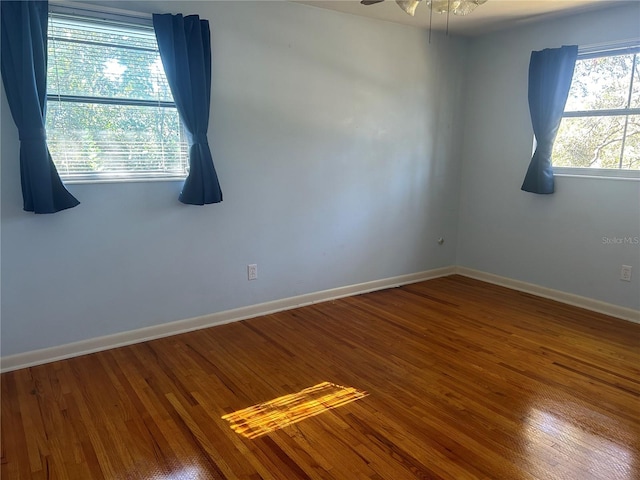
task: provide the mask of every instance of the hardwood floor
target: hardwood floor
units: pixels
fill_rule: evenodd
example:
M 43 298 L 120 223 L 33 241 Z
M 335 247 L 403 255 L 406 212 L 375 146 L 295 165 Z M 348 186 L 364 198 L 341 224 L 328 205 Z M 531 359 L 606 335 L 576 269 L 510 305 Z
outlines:
M 640 479 L 640 326 L 459 276 L 453 276 L 320 304 L 249 320 L 3 374 L 2 381 L 2 479 L 281 479 L 525 479 Z M 368 392 L 367 396 L 252 440 L 233 431 L 222 416 L 326 381 Z

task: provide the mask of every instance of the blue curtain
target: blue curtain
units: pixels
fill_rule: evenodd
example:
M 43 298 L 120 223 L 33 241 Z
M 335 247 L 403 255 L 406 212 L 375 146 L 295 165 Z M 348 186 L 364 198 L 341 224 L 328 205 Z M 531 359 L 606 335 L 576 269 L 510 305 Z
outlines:
M 525 191 L 540 194 L 550 194 L 554 192 L 554 179 L 551 158 L 554 143 L 564 110 L 572 80 L 578 50 L 578 46 L 564 46 L 560 48 L 532 52 L 529 67 L 529 84 L 528 97 L 531 119 L 537 145 L 529 166 L 521 189 Z
M 190 171 L 180 195 L 180 201 L 186 204 L 201 205 L 222 202 L 222 195 L 207 138 L 209 119 L 211 80 L 211 52 L 209 22 L 194 15 L 187 16 L 166 14 L 153 14 L 153 23 L 161 57 L 165 71 L 179 114 L 189 138 L 189 153 Z
M 46 102 L 47 27 L 48 17 L 48 1 L 5 1 L 0 3 L 1 13 L 1 71 L 9 107 L 19 132 L 21 177 L 24 210 L 36 213 L 52 213 L 77 206 L 79 202 L 64 187 L 51 158 L 46 142 L 45 122 Z

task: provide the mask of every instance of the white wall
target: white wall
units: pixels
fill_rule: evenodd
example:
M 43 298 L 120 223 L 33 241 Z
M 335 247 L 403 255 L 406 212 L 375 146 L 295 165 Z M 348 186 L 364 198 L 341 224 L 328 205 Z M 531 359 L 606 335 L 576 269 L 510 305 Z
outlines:
M 520 27 L 474 40 L 470 43 L 466 103 L 460 214 L 459 246 L 457 260 L 459 265 L 635 309 L 640 309 L 640 244 L 603 244 L 603 238 L 640 237 L 640 182 L 556 177 L 556 194 L 545 196 L 522 192 L 520 188 L 530 159 L 533 135 L 530 123 L 527 99 L 528 62 L 531 51 L 568 44 L 588 45 L 640 37 L 640 2 L 630 2 L 627 6 Z M 622 264 L 632 265 L 634 274 L 632 283 L 619 281 Z
M 213 50 L 213 93 L 209 137 L 225 200 L 222 204 L 200 207 L 179 204 L 179 182 L 73 185 L 68 188 L 82 203 L 79 207 L 52 215 L 35 215 L 22 211 L 18 159 L 18 138 L 3 91 L 1 109 L 1 236 L 2 352 L 3 356 L 326 289 L 452 265 L 455 261 L 461 146 L 452 129 L 460 125 L 467 41 L 435 34 L 430 45 L 425 31 L 285 2 L 179 2 L 180 13 L 197 13 L 211 21 Z M 175 11 L 177 2 L 116 2 L 138 11 Z M 258 263 L 259 280 L 246 281 L 246 264 Z M 442 247 L 435 242 L 441 235 L 447 239 Z

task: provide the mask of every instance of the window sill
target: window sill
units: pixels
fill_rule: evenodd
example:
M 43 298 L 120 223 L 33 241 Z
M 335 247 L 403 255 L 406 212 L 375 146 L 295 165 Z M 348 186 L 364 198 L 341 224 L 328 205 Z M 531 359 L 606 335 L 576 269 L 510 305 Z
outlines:
M 623 170 L 605 169 L 583 168 L 561 167 L 553 167 L 554 175 L 558 177 L 600 179 L 613 180 L 640 181 L 640 170 Z
M 64 184 L 68 185 L 75 184 L 102 184 L 125 183 L 136 183 L 159 182 L 168 182 L 185 181 L 186 176 L 141 177 L 105 177 L 101 178 L 91 177 L 85 177 L 81 178 L 75 177 L 71 178 L 62 176 L 61 178 Z

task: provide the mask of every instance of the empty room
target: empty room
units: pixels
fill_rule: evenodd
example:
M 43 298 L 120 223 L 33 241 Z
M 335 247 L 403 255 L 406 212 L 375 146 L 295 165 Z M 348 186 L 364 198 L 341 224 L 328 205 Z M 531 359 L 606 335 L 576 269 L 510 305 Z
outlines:
M 567 0 L 123 1 L 0 1 L 2 83 L 0 87 L 0 307 L 1 425 L 0 474 L 1 479 L 276 479 L 445 479 L 634 480 L 640 478 L 640 1 Z

